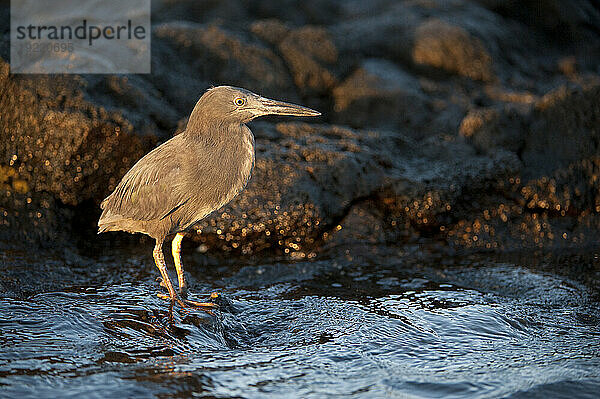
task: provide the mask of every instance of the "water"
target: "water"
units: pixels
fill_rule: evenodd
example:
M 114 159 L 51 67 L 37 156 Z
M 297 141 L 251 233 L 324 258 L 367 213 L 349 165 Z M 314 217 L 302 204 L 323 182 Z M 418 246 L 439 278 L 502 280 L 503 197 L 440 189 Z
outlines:
M 505 262 L 487 260 L 450 266 L 407 262 L 401 257 L 374 264 L 364 260 L 327 260 L 289 264 L 211 266 L 198 253 L 186 259 L 195 293 L 217 288 L 222 294 L 221 309 L 215 317 L 199 312 L 177 311 L 175 326 L 167 325 L 167 304 L 154 295 L 158 289 L 150 256 L 129 252 L 97 259 L 79 258 L 73 254 L 45 260 L 15 251 L 2 253 L 5 287 L 18 280 L 27 289 L 27 275 L 43 289 L 19 298 L 5 298 L 0 304 L 0 397 L 281 397 L 403 397 L 411 398 L 564 397 L 595 397 L 600 387 L 600 312 L 593 292 L 584 285 L 553 273 Z

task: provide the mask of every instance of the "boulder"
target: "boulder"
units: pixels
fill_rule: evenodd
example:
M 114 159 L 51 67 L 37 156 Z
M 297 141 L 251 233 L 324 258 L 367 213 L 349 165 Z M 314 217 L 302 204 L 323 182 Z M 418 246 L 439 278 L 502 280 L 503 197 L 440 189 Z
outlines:
M 393 221 L 392 214 L 414 226 L 417 231 L 436 229 L 448 218 L 449 210 L 467 206 L 469 210 L 477 205 L 464 203 L 463 192 L 473 190 L 483 190 L 518 169 L 519 163 L 515 155 L 505 151 L 491 157 L 478 154 L 469 144 L 457 138 L 435 137 L 418 143 L 395 132 L 355 130 L 340 126 L 293 123 L 268 124 L 262 123 L 255 128 L 257 147 L 257 158 L 254 176 L 246 190 L 229 205 L 202 222 L 198 227 L 201 234 L 198 238 L 202 243 L 228 251 L 251 253 L 265 248 L 280 253 L 302 258 L 308 256 L 343 227 L 352 235 L 355 227 L 364 233 L 364 226 L 343 224 L 346 217 L 355 213 L 353 208 L 369 200 L 372 204 L 371 211 L 383 218 L 381 222 L 396 231 L 405 226 Z
M 195 241 L 214 253 L 269 253 L 308 258 L 327 248 L 343 248 L 354 242 L 381 243 L 393 245 L 438 243 L 448 250 L 570 247 L 592 244 L 599 225 L 598 170 L 598 88 L 597 9 L 590 1 L 576 0 L 568 11 L 556 2 L 527 1 L 518 9 L 511 0 L 449 1 L 437 0 L 402 2 L 382 0 L 372 2 L 316 0 L 291 8 L 291 1 L 230 2 L 171 0 L 157 2 L 153 10 L 152 74 L 123 76 L 11 76 L 4 60 L 0 66 L 0 239 L 58 245 L 95 231 L 99 203 L 138 158 L 185 126 L 185 119 L 206 87 L 229 83 L 271 97 L 304 104 L 323 111 L 323 117 L 308 124 L 267 120 L 253 122 L 257 148 L 256 170 L 247 190 L 232 203 L 199 224 Z M 0 36 L 0 58 L 8 59 L 8 38 Z M 0 18 L 8 26 L 8 6 L 1 5 Z M 531 15 L 536 6 L 540 16 Z
M 141 137 L 133 133 L 133 126 L 119 112 L 112 112 L 91 103 L 85 99 L 85 81 L 78 76 L 36 76 L 10 75 L 8 64 L 0 60 L 0 155 L 2 159 L 2 193 L 0 197 L 0 223 L 3 237 L 31 239 L 42 243 L 58 235 L 64 238 L 70 229 L 69 220 L 62 218 L 68 211 L 65 206 L 76 207 L 90 201 L 96 202 L 116 186 L 117 179 L 125 173 L 130 166 L 149 149 L 155 141 L 150 137 Z
M 154 73 L 159 79 L 157 86 L 168 95 L 168 100 L 183 96 L 178 89 L 182 88 L 187 100 L 187 115 L 206 87 L 212 85 L 226 84 L 243 87 L 267 96 L 276 96 L 288 98 L 297 98 L 294 87 L 283 62 L 273 51 L 248 35 L 243 33 L 235 34 L 217 25 L 209 25 L 184 22 L 161 23 L 152 29 L 157 40 L 152 43 L 157 49 Z M 185 78 L 177 75 L 173 76 L 172 62 L 175 58 Z M 191 83 L 192 91 L 183 88 Z
M 392 63 L 384 59 L 366 59 L 361 64 L 350 76 L 333 90 L 334 106 L 334 121 L 357 127 L 372 126 L 386 128 L 397 128 L 401 126 L 408 129 L 417 127 L 423 124 L 426 119 L 427 107 L 426 98 L 420 87 L 419 81 L 413 76 Z
M 286 62 L 296 85 L 303 95 L 320 95 L 327 94 L 337 82 L 337 79 L 329 67 L 337 61 L 338 52 L 327 30 L 323 28 L 314 26 L 306 26 L 296 29 L 291 29 L 281 22 L 272 20 L 265 20 L 254 23 L 250 29 L 258 36 L 276 47 L 278 51 Z
M 455 73 L 462 76 L 477 80 L 490 81 L 495 78 L 492 66 L 492 59 L 483 42 L 470 34 L 464 28 L 433 18 L 425 21 L 418 26 L 415 33 L 414 47 L 412 53 L 413 62 L 418 65 L 422 65 L 443 70 L 450 73 Z
M 550 174 L 557 169 L 565 167 L 574 162 L 600 155 L 600 89 L 600 79 L 595 79 L 575 87 L 563 86 L 549 93 L 536 103 L 531 118 L 532 122 L 529 130 L 525 136 L 525 142 L 522 151 L 522 157 L 528 176 L 537 177 Z

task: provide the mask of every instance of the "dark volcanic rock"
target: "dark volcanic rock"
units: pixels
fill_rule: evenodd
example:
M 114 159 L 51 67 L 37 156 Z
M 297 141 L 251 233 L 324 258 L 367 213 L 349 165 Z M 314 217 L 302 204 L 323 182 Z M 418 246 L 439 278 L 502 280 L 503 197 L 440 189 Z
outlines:
M 109 112 L 86 101 L 84 95 L 85 81 L 77 77 L 25 76 L 10 75 L 8 64 L 1 62 L 0 69 L 0 152 L 2 160 L 2 192 L 0 196 L 0 235 L 4 237 L 23 238 L 45 241 L 59 232 L 62 237 L 69 230 L 65 225 L 69 221 L 59 217 L 66 211 L 60 209 L 62 205 L 77 206 L 89 201 L 97 201 L 116 185 L 118 177 L 125 173 L 129 167 L 151 147 L 151 139 L 142 139 L 133 133 L 133 126 L 118 113 Z
M 476 0 L 481 4 L 499 13 L 521 21 L 529 25 L 538 27 L 555 36 L 563 36 L 560 40 L 577 40 L 599 34 L 600 18 L 600 8 L 595 0 L 573 0 L 567 3 L 556 0 L 541 2 L 537 0 Z
M 423 124 L 427 117 L 426 98 L 420 87 L 419 81 L 413 76 L 397 67 L 392 62 L 381 59 L 367 59 L 343 82 L 333 90 L 334 106 L 334 120 L 339 123 L 343 123 L 358 127 L 369 125 L 387 128 L 396 128 L 400 125 L 407 129 L 413 129 Z
M 415 39 L 413 51 L 413 61 L 418 65 L 424 65 L 442 69 L 448 72 L 457 74 L 477 80 L 490 81 L 494 76 L 491 57 L 481 40 L 472 36 L 462 28 L 437 19 L 429 19 L 418 26 L 415 33 Z
M 285 25 L 279 22 L 270 20 L 255 22 L 251 27 L 252 31 L 260 37 L 270 43 L 275 45 L 284 58 L 297 86 L 303 94 L 327 94 L 336 83 L 337 79 L 327 66 L 336 63 L 338 56 L 337 50 L 327 31 L 321 27 L 307 26 L 297 29 L 290 29 Z
M 509 104 L 507 105 L 474 109 L 469 112 L 462 121 L 458 132 L 465 137 L 469 138 L 478 150 L 488 153 L 492 153 L 499 148 L 507 149 L 516 153 L 522 150 L 525 140 L 523 133 L 526 131 L 528 118 L 532 107 L 528 104 Z
M 600 227 L 600 187 L 597 179 L 600 153 L 598 133 L 600 122 L 599 85 L 596 78 L 578 85 L 563 86 L 549 93 L 532 105 L 514 105 L 501 108 L 490 108 L 471 111 L 461 124 L 461 133 L 470 138 L 477 148 L 486 153 L 494 153 L 502 148 L 518 153 L 523 165 L 519 175 L 510 181 L 512 194 L 506 195 L 501 207 L 486 210 L 484 219 L 490 221 L 498 237 L 504 236 L 504 246 L 531 247 L 582 245 L 594 245 L 597 241 L 596 232 Z
M 181 128 L 199 96 L 210 85 L 229 84 L 245 87 L 261 94 L 311 106 L 324 112 L 317 124 L 254 122 L 258 155 L 253 180 L 241 197 L 197 226 L 203 233 L 194 239 L 213 249 L 248 254 L 266 249 L 295 257 L 313 257 L 318 251 L 359 242 L 404 244 L 441 243 L 447 248 L 502 249 L 593 245 L 599 225 L 598 68 L 600 57 L 597 8 L 591 1 L 579 0 L 568 10 L 557 2 L 526 1 L 520 9 L 511 1 L 359 1 L 316 0 L 293 6 L 287 1 L 231 2 L 174 0 L 157 2 L 154 8 L 152 75 L 111 76 L 11 76 L 3 60 L 0 73 L 0 239 L 59 242 L 94 230 L 99 202 L 140 156 Z M 8 60 L 7 35 L 0 37 L 0 56 Z M 7 6 L 2 5 L 1 19 L 8 19 Z
M 415 30 L 421 19 L 421 13 L 403 3 L 393 2 L 383 2 L 385 6 L 364 9 L 358 12 L 358 15 L 353 15 L 347 20 L 337 21 L 330 28 L 337 48 L 342 55 L 349 58 L 353 61 L 367 57 L 379 57 L 408 62 L 410 61 Z
M 566 85 L 550 92 L 533 104 L 511 104 L 500 107 L 481 108 L 470 111 L 463 120 L 460 127 L 460 134 L 471 139 L 476 147 L 482 151 L 492 152 L 502 147 L 519 153 L 524 165 L 524 177 L 534 177 L 547 176 L 559 169 L 567 167 L 574 162 L 596 156 L 600 154 L 600 103 L 598 99 L 600 95 L 600 82 L 597 78 L 582 82 L 581 85 Z
M 226 19 L 230 21 L 241 22 L 248 17 L 248 11 L 245 2 L 233 0 L 152 0 L 152 20 L 155 22 L 174 21 L 179 20 L 194 22 L 205 22 L 212 21 L 216 19 Z
M 194 75 L 196 79 L 200 79 L 213 85 L 226 84 L 245 87 L 268 96 L 273 96 L 277 95 L 287 97 L 294 96 L 295 90 L 281 59 L 268 48 L 244 34 L 234 34 L 216 25 L 204 25 L 189 23 L 172 22 L 159 25 L 154 28 L 154 34 L 159 40 L 158 48 L 174 51 L 174 55 L 178 62 L 186 62 L 187 75 Z M 159 75 L 167 75 L 171 73 L 168 64 L 160 66 Z M 197 91 L 193 96 L 190 92 L 189 98 L 195 98 L 194 103 L 203 91 Z M 165 92 L 172 89 L 169 84 L 175 83 L 170 80 L 165 82 L 168 86 L 164 87 Z M 185 80 L 178 83 L 183 86 L 187 84 Z M 165 62 L 168 62 L 169 55 L 167 52 Z
M 491 157 L 478 155 L 474 149 L 458 138 L 435 138 L 417 143 L 396 133 L 379 131 L 357 131 L 337 126 L 319 126 L 293 123 L 276 125 L 274 132 L 269 124 L 261 124 L 253 130 L 257 133 L 257 160 L 254 178 L 244 193 L 216 215 L 201 223 L 203 242 L 216 243 L 226 250 L 240 249 L 244 252 L 252 252 L 263 247 L 271 247 L 298 257 L 305 257 L 319 243 L 333 235 L 344 225 L 343 220 L 354 211 L 353 206 L 369 201 L 382 210 L 380 214 L 395 212 L 396 216 L 386 215 L 382 221 L 396 231 L 394 217 L 402 219 L 419 230 L 439 229 L 439 218 L 446 219 L 450 209 L 464 205 L 463 193 L 468 190 L 485 190 L 489 184 L 505 177 L 518 168 L 519 163 L 515 155 L 508 152 L 498 152 Z
M 337 126 L 323 126 L 293 123 L 272 125 L 261 123 L 253 129 L 256 135 L 257 159 L 253 178 L 246 190 L 227 207 L 212 217 L 201 223 L 202 239 L 206 241 L 206 234 L 215 233 L 220 245 L 226 250 L 239 248 L 244 252 L 251 252 L 266 247 L 275 247 L 286 253 L 293 253 L 297 256 L 306 256 L 306 248 L 310 249 L 320 238 L 321 233 L 329 231 L 356 198 L 369 196 L 383 185 L 390 153 L 381 150 L 395 140 L 392 136 L 375 132 L 365 133 Z
M 548 174 L 559 168 L 568 166 L 572 162 L 600 155 L 600 80 L 596 80 L 575 88 L 562 87 L 544 96 L 535 106 L 534 113 L 531 117 L 532 122 L 529 132 L 525 137 L 525 142 L 522 151 L 522 158 L 528 174 L 536 177 Z

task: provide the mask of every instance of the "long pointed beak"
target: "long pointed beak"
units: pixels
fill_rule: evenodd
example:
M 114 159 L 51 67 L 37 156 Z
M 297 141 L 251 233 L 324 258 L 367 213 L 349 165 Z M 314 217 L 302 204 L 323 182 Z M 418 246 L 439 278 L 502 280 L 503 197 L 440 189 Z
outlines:
M 276 115 L 299 116 L 318 116 L 322 114 L 315 110 L 309 108 L 294 104 L 274 100 L 261 97 L 259 100 L 260 106 L 260 110 L 263 115 Z

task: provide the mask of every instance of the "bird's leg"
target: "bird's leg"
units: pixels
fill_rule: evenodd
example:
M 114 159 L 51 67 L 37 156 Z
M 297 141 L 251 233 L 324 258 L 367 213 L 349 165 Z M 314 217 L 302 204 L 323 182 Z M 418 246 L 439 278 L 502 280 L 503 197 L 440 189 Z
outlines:
M 181 242 L 184 237 L 184 233 L 177 233 L 172 242 L 172 253 L 178 278 L 179 290 L 181 296 L 185 298 L 187 295 L 187 284 L 184 272 L 180 254 L 181 250 Z
M 175 301 L 178 300 L 176 293 L 173 287 L 169 278 L 162 248 L 163 240 L 157 240 L 155 247 L 153 251 L 153 256 L 156 264 L 161 274 L 164 283 L 169 293 L 169 298 L 171 302 L 169 310 L 169 315 L 171 320 L 173 320 L 173 309 Z M 161 298 L 163 297 L 159 295 Z
M 187 284 L 184 273 L 183 266 L 181 260 L 181 242 L 184 236 L 184 233 L 177 233 L 175 237 L 172 242 L 172 253 L 174 260 L 175 266 L 177 271 L 179 287 L 179 291 L 183 298 L 187 296 Z M 184 299 L 182 299 L 184 303 L 192 306 L 197 307 L 205 311 L 210 314 L 214 314 L 210 310 L 218 307 L 218 305 L 214 303 L 210 302 L 200 302 Z M 212 298 L 216 298 L 218 295 L 215 296 L 211 295 Z
M 170 316 L 172 320 L 172 311 L 175 301 L 182 307 L 185 308 L 189 305 L 200 309 L 212 315 L 214 315 L 211 309 L 219 308 L 217 304 L 210 302 L 200 302 L 188 300 L 178 298 L 176 293 L 168 276 L 162 248 L 162 241 L 157 241 L 153 254 L 156 264 L 160 271 L 164 282 L 160 285 L 164 285 L 169 290 L 169 296 L 162 294 L 158 294 L 158 298 L 167 299 L 171 301 L 170 310 Z M 187 292 L 187 283 L 186 283 L 180 256 L 181 246 L 181 242 L 184 236 L 184 233 L 178 233 L 172 241 L 172 252 L 178 276 L 179 285 L 181 293 Z M 219 295 L 211 295 L 211 298 L 215 298 Z

